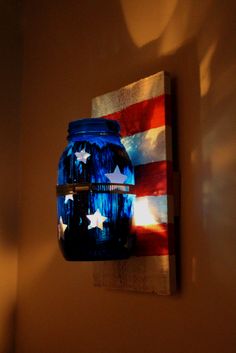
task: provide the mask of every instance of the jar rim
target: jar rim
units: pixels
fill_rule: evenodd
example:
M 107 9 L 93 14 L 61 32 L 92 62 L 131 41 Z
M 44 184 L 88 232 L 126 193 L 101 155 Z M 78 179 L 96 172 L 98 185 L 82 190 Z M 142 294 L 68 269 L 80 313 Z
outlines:
M 69 123 L 68 130 L 68 139 L 70 139 L 75 136 L 86 134 L 108 135 L 112 134 L 113 135 L 119 136 L 120 128 L 120 127 L 119 123 L 115 120 L 111 120 L 103 118 L 85 118 L 77 120 L 76 120 Z

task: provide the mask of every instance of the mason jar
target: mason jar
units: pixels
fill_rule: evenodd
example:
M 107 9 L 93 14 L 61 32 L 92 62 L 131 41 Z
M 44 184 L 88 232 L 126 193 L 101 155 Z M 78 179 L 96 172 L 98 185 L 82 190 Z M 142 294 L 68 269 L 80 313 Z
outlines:
M 61 156 L 59 163 L 57 193 L 58 227 L 58 238 L 61 250 L 66 260 L 108 260 L 128 258 L 132 253 L 135 240 L 132 224 L 134 197 L 133 191 L 134 179 L 134 170 L 130 159 L 120 139 L 120 127 L 118 122 L 101 118 L 89 118 L 70 122 L 68 130 L 68 144 Z

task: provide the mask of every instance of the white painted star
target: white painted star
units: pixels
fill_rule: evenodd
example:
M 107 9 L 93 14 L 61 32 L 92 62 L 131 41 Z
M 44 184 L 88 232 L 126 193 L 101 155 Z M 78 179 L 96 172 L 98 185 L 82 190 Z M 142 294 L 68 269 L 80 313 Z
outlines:
M 80 152 L 76 152 L 75 154 L 78 161 L 80 161 L 86 164 L 88 156 L 89 158 L 90 156 L 91 155 L 84 150 L 86 149 L 82 149 Z
M 127 176 L 123 174 L 122 175 L 118 166 L 117 165 L 113 173 L 108 173 L 104 175 L 109 179 L 111 183 L 114 183 L 123 184 L 124 182 L 127 178 Z
M 65 204 L 68 203 L 68 200 L 74 201 L 73 196 L 72 194 L 68 194 L 64 196 L 66 197 L 65 198 L 64 202 Z
M 91 229 L 97 227 L 102 230 L 103 230 L 103 222 L 108 218 L 103 216 L 102 216 L 98 208 L 95 213 L 92 215 L 88 215 L 86 216 L 90 221 L 91 222 L 89 226 L 88 225 L 88 229 Z
M 64 233 L 67 227 L 67 225 L 63 223 L 63 220 L 61 216 L 59 221 L 58 228 L 58 235 L 59 241 L 62 237 L 64 240 Z

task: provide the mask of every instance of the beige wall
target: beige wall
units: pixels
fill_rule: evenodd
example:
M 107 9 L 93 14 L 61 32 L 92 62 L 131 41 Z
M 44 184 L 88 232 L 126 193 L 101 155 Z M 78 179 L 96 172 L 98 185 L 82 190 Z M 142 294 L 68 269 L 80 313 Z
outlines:
M 6 1 L 0 0 L 0 160 L 1 164 L 0 179 L 0 353 L 12 353 L 14 349 L 16 298 L 17 272 L 17 229 L 18 187 L 18 169 L 19 117 L 19 92 L 21 65 L 21 43 L 19 29 L 19 10 L 16 5 L 16 1 L 10 0 Z
M 82 1 L 62 0 L 24 0 L 24 60 L 22 106 L 22 186 L 21 229 L 19 268 L 19 304 L 17 334 L 17 353 L 221 353 L 234 353 L 236 345 L 236 248 L 235 225 L 235 155 L 236 71 L 235 58 L 236 10 L 235 1 L 207 0 L 196 1 L 178 0 L 112 0 L 86 0 Z M 67 124 L 72 119 L 90 116 L 91 98 L 156 72 L 162 69 L 169 71 L 176 81 L 180 168 L 182 173 L 181 286 L 179 294 L 172 297 L 160 297 L 94 288 L 92 282 L 92 263 L 69 263 L 64 261 L 58 249 L 56 237 L 55 184 L 58 158 L 65 145 Z

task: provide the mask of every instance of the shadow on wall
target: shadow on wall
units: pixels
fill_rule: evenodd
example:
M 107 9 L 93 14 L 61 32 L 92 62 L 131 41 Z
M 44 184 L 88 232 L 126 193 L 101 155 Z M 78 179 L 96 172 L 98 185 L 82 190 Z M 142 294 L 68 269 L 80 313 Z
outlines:
M 17 273 L 17 243 L 18 221 L 18 194 L 19 190 L 18 186 L 19 142 L 19 111 L 20 89 L 21 63 L 21 44 L 19 30 L 19 21 L 18 6 L 14 0 L 5 1 L 0 0 L 0 108 L 0 120 L 1 124 L 0 133 L 0 160 L 1 164 L 0 183 L 0 353 L 13 353 L 15 349 L 16 301 Z
M 3 324 L 1 324 L 1 333 L 0 337 L 1 341 L 0 346 L 0 352 L 3 353 L 14 353 L 15 351 L 15 345 L 16 325 L 16 302 L 15 302 L 9 307 L 9 311 L 6 312 L 6 316 L 5 316 Z M 1 311 L 1 316 L 3 316 L 3 314 Z
M 187 352 L 208 352 L 219 336 L 224 337 L 215 348 L 216 353 L 224 351 L 226 341 L 231 349 L 233 329 L 231 324 L 233 316 L 229 303 L 234 302 L 236 288 L 231 284 L 235 273 L 235 253 L 233 201 L 235 146 L 233 142 L 235 134 L 232 127 L 235 111 L 234 99 L 236 70 L 234 37 L 235 25 L 233 18 L 234 2 L 209 1 L 204 2 L 181 0 L 161 1 L 97 1 L 75 2 L 38 0 L 33 3 L 28 0 L 25 4 L 25 52 L 22 149 L 23 157 L 22 188 L 25 192 L 22 199 L 24 210 L 22 216 L 22 245 L 20 257 L 20 283 L 19 290 L 20 306 L 18 322 L 18 340 L 19 352 L 36 353 L 43 352 L 47 341 L 47 353 L 64 353 L 64 346 L 71 353 L 77 352 L 78 342 L 81 352 L 107 352 L 107 347 L 114 347 L 114 353 L 125 351 L 147 351 L 147 342 L 158 342 L 161 351 L 178 353 Z M 100 291 L 92 286 L 90 264 L 64 262 L 56 243 L 55 172 L 59 156 L 63 148 L 68 120 L 90 115 L 92 98 L 154 73 L 163 69 L 170 72 L 176 84 L 179 154 L 179 161 L 182 178 L 181 223 L 181 266 L 182 290 L 179 296 L 160 301 L 148 297 L 151 304 L 145 302 L 147 296 Z M 228 324 L 222 327 L 222 316 Z M 52 138 L 60 142 L 52 146 Z M 220 336 L 216 335 L 219 326 L 221 330 Z M 125 315 L 126 321 L 122 321 L 121 314 Z M 94 332 L 93 339 L 89 336 L 89 332 Z M 102 322 L 96 322 L 99 317 L 103 318 Z M 190 322 L 189 312 L 193 313 Z

